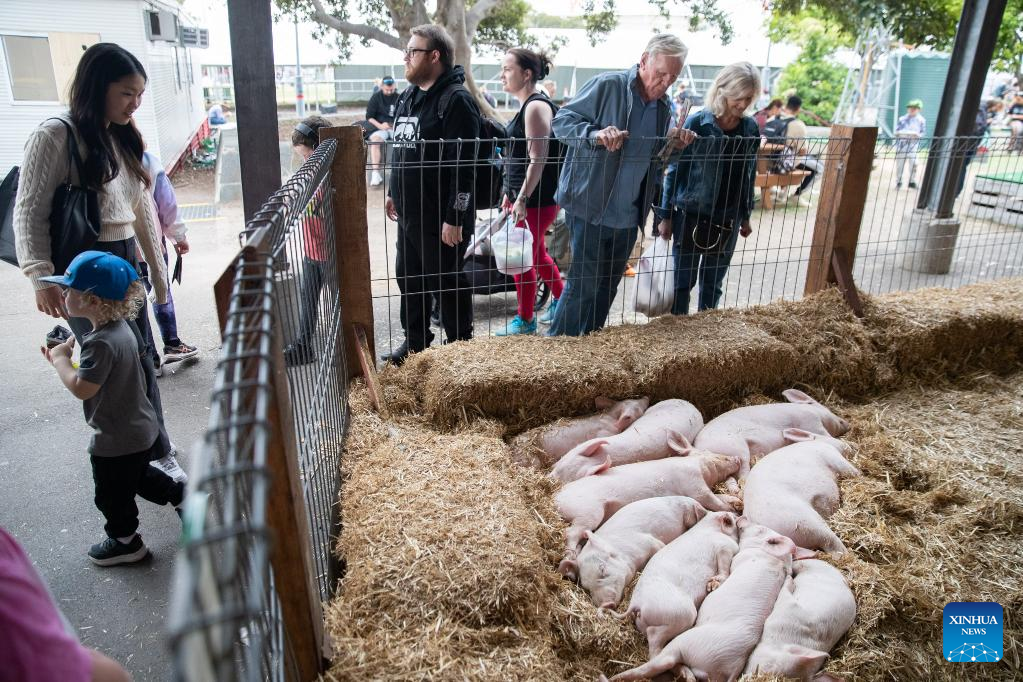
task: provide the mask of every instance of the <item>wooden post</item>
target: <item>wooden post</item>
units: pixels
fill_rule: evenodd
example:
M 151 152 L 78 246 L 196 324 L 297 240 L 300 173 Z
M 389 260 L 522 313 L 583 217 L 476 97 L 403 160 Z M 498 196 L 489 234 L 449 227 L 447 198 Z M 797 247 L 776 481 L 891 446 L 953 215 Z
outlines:
M 372 301 L 367 211 L 367 193 L 365 169 L 365 157 L 366 149 L 362 129 L 356 126 L 320 129 L 320 139 L 338 139 L 338 145 L 331 169 L 332 185 L 335 191 L 334 204 L 334 222 L 336 270 L 338 274 L 339 302 L 342 313 L 344 349 L 346 360 L 347 381 L 361 374 L 359 359 L 359 344 L 354 330 L 357 324 L 367 330 L 370 353 L 375 357 L 374 315 Z
M 267 520 L 272 532 L 271 560 L 274 573 L 275 586 L 279 596 L 286 639 L 293 650 L 298 676 L 296 682 L 315 680 L 325 668 L 323 652 L 323 613 L 315 574 L 308 514 L 301 485 L 294 424 L 283 352 L 281 325 L 275 323 L 272 344 L 274 394 L 270 401 L 269 418 L 271 433 L 267 456 L 267 463 L 271 478 L 270 492 L 267 506 Z
M 272 323 L 270 380 L 272 385 L 267 414 L 270 427 L 266 466 L 270 475 L 270 489 L 266 508 L 268 525 L 271 531 L 271 557 L 276 591 L 279 597 L 285 636 L 294 656 L 294 682 L 304 682 L 317 679 L 326 666 L 323 657 L 323 614 L 315 573 L 308 514 L 301 485 L 294 420 L 283 352 L 282 326 L 276 320 Z M 253 241 L 259 246 L 247 245 L 243 250 L 246 260 L 252 262 L 269 255 L 269 240 L 265 238 Z
M 877 127 L 834 125 L 831 130 L 820 197 L 803 295 L 814 293 L 840 281 L 833 267 L 833 256 L 838 249 L 846 260 L 847 272 L 851 274 L 867 192 L 877 135 Z M 855 286 L 849 280 L 845 286 Z

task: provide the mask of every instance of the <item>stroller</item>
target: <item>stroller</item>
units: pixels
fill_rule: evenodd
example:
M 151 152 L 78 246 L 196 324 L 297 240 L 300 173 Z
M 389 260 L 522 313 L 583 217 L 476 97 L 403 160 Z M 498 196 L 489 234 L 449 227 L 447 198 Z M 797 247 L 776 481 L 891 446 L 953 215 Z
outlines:
M 497 232 L 508 213 L 502 210 L 494 220 L 485 219 L 477 221 L 474 235 L 466 249 L 462 271 L 474 295 L 490 295 L 503 292 L 515 291 L 514 276 L 504 274 L 497 269 L 497 263 L 490 247 L 491 236 Z M 538 278 L 536 299 L 533 310 L 541 310 L 549 300 L 551 292 L 546 282 Z

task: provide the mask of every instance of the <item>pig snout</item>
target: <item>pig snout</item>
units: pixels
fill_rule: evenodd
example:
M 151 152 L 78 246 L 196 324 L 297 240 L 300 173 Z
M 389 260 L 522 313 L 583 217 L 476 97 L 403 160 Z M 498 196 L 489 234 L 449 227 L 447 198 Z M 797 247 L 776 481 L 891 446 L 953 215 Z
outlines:
M 851 428 L 850 422 L 834 414 L 829 412 L 829 418 L 824 421 L 824 424 L 830 435 L 837 437 L 841 436 L 848 432 Z

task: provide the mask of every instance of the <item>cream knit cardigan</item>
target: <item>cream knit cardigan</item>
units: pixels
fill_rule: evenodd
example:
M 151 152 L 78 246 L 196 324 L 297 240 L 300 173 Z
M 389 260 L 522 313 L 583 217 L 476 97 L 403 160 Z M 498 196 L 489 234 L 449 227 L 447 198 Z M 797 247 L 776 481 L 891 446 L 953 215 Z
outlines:
M 47 120 L 34 130 L 26 144 L 14 211 L 14 229 L 17 255 L 23 271 L 37 290 L 54 285 L 38 281 L 39 277 L 53 275 L 49 226 L 52 198 L 57 188 L 68 175 L 67 128 L 57 120 Z M 118 176 L 104 185 L 98 193 L 101 226 L 98 241 L 105 242 L 136 238 L 149 269 L 155 302 L 166 303 L 168 283 L 166 265 L 163 261 L 161 239 L 155 218 L 152 203 L 143 184 L 121 162 Z M 71 179 L 76 185 L 80 182 L 77 171 L 72 164 Z M 85 149 L 79 143 L 79 153 L 85 158 Z

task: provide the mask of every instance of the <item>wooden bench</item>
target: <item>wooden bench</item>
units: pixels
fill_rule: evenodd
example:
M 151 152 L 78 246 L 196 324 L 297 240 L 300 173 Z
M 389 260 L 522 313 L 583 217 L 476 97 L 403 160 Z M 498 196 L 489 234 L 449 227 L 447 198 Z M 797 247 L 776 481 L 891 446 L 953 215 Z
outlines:
M 773 143 L 763 143 L 758 151 L 757 168 L 757 173 L 754 186 L 761 188 L 761 204 L 763 209 L 770 210 L 774 208 L 774 202 L 773 189 L 778 187 L 798 186 L 811 172 L 807 170 L 794 170 L 787 173 L 775 173 L 770 170 L 772 159 L 776 154 L 784 150 L 785 145 Z

